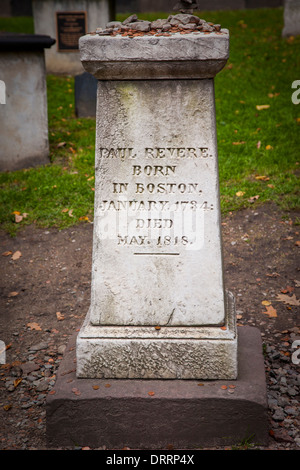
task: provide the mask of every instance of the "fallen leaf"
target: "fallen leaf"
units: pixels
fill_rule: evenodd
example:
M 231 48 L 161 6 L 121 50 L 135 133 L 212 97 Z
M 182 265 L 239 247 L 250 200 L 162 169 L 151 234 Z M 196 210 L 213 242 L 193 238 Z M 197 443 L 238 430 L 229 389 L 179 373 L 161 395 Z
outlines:
M 227 330 L 227 327 L 225 326 L 219 327 L 223 330 Z
M 64 320 L 64 315 L 61 314 L 61 312 L 56 312 L 56 316 L 58 321 L 60 321 Z
M 272 303 L 266 300 L 265 300 L 261 302 L 262 304 L 262 305 L 266 306 L 270 306 L 271 304 Z
M 73 389 L 72 387 L 72 391 L 75 395 L 79 396 L 77 395 L 81 395 L 81 393 L 78 389 L 74 387 Z
M 71 217 L 74 217 L 72 213 L 73 211 L 73 209 L 72 209 L 68 211 L 68 215 Z
M 22 255 L 23 254 L 19 251 L 15 251 L 17 252 L 13 253 L 12 258 L 10 259 L 14 260 L 18 260 Z
M 160 330 L 162 328 L 159 326 L 155 326 L 155 327 L 156 330 Z
M 286 294 L 278 294 L 277 296 L 277 300 L 280 301 L 284 302 L 286 304 L 290 305 L 299 306 L 300 304 L 300 302 L 297 298 L 296 300 L 296 295 L 294 294 L 291 296 L 290 296 Z
M 19 293 L 20 292 L 12 291 L 14 292 L 10 292 L 8 295 L 8 297 L 14 297 L 18 295 Z
M 269 179 L 270 178 L 264 175 L 258 175 L 254 177 L 256 178 L 255 179 L 264 181 L 268 181 Z
M 236 196 L 240 197 L 244 195 L 246 193 L 242 191 L 238 191 L 236 194 Z
M 151 391 L 149 391 L 148 394 L 150 396 L 154 396 L 155 394 L 155 392 Z
M 199 383 L 196 385 L 200 386 L 204 386 L 204 384 L 203 383 Z
M 258 141 L 256 145 L 257 148 L 259 149 L 261 146 L 261 141 Z
M 272 189 L 276 187 L 272 184 L 268 184 L 267 186 Z
M 99 386 L 97 385 L 95 385 L 91 387 L 95 390 L 98 390 L 99 388 Z
M 260 111 L 260 110 L 264 110 L 270 108 L 270 105 L 256 105 L 256 109 Z
M 4 405 L 3 408 L 6 412 L 7 411 L 12 408 L 12 404 L 6 404 L 8 405 Z
M 23 220 L 23 216 L 18 214 L 15 214 L 15 223 L 19 223 Z
M 26 326 L 30 328 L 31 330 L 35 330 L 40 331 L 42 330 L 40 326 L 39 327 L 38 323 L 34 322 L 29 322 Z
M 22 378 L 19 378 L 15 379 L 13 383 L 15 388 L 22 382 Z
M 266 148 L 266 150 L 270 150 L 274 148 L 270 145 L 267 145 Z
M 300 241 L 296 241 L 295 244 L 296 246 L 300 246 Z
M 248 202 L 252 202 L 251 203 L 258 199 L 259 199 L 260 196 L 258 195 L 257 195 L 250 197 L 248 200 Z
M 237 142 L 232 142 L 233 145 L 242 145 L 246 143 L 245 141 L 241 141 Z
M 236 388 L 236 385 L 231 384 L 230 383 L 229 388 L 232 389 Z
M 52 390 L 48 393 L 51 395 L 52 395 L 56 394 L 56 390 Z
M 61 142 L 57 144 L 57 148 L 58 148 L 62 147 L 66 145 L 66 142 Z
M 107 388 L 111 387 L 111 384 L 107 383 L 108 384 L 105 384 L 106 389 Z
M 296 287 L 300 287 L 300 281 L 296 280 L 294 280 L 295 285 Z
M 262 312 L 270 317 L 268 318 L 270 318 L 274 317 L 273 318 L 277 317 L 277 312 L 273 307 L 272 305 L 267 305 L 266 307 L 266 311 L 264 312 Z
M 221 389 L 226 390 L 227 388 L 227 386 L 226 385 L 223 385 L 222 384 Z
M 64 209 L 60 212 L 65 213 L 69 211 L 69 209 L 67 208 Z
M 8 256 L 12 254 L 12 251 L 6 251 L 2 253 L 2 256 Z

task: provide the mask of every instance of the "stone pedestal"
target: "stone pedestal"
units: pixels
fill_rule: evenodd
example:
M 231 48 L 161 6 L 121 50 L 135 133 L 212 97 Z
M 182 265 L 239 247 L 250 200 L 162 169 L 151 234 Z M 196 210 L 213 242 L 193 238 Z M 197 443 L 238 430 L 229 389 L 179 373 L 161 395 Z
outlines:
M 268 441 L 268 421 L 265 376 L 261 337 L 258 329 L 251 327 L 238 327 L 238 378 L 233 381 L 158 380 L 86 379 L 77 379 L 75 371 L 75 336 L 70 342 L 58 371 L 56 383 L 52 394 L 47 397 L 46 411 L 47 415 L 47 440 L 49 447 L 88 446 L 92 448 L 99 448 L 105 446 L 107 450 L 128 448 L 133 449 L 190 449 L 194 450 L 205 447 L 238 445 L 244 440 L 259 445 L 266 445 Z
M 46 78 L 44 49 L 48 50 L 56 42 L 53 38 L 43 35 L 32 35 L 9 33 L 2 33 L 0 37 L 0 63 L 2 90 L 5 91 L 0 110 L 1 143 L 0 148 L 0 171 L 11 171 L 49 163 L 48 119 Z
M 48 34 L 56 39 L 56 47 L 46 52 L 46 68 L 48 73 L 67 74 L 75 75 L 84 72 L 80 61 L 78 42 L 79 37 L 84 35 L 90 31 L 94 31 L 99 27 L 103 27 L 106 23 L 112 19 L 112 4 L 111 0 L 32 0 L 35 34 Z
M 282 37 L 295 36 L 300 35 L 300 0 L 285 0 L 284 5 L 284 27 L 282 33 Z
M 217 33 L 192 32 L 187 34 L 145 35 L 135 37 L 87 35 L 80 39 L 81 58 L 84 68 L 98 79 L 95 180 L 95 208 L 91 303 L 88 316 L 77 338 L 77 376 L 83 378 L 174 379 L 237 379 L 237 340 L 234 301 L 230 293 L 225 293 L 223 279 L 217 148 L 214 97 L 214 77 L 226 64 L 229 48 L 229 35 L 227 29 Z

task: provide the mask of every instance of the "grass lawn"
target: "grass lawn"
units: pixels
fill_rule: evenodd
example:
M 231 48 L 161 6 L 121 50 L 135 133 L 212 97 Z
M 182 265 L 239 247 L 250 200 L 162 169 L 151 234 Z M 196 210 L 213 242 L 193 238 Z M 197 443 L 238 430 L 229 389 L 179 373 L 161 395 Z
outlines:
M 216 76 L 215 85 L 220 181 L 222 213 L 273 200 L 285 210 L 299 209 L 299 188 L 298 184 L 300 136 L 300 105 L 294 105 L 291 98 L 293 93 L 292 83 L 300 78 L 300 37 L 284 39 L 280 36 L 283 26 L 283 9 L 261 9 L 244 11 L 202 12 L 200 16 L 231 30 L 230 58 L 225 68 Z M 50 151 L 51 162 L 48 166 L 0 174 L 0 225 L 12 234 L 22 225 L 33 222 L 42 227 L 56 226 L 62 228 L 76 223 L 93 221 L 95 128 L 95 119 L 76 118 L 74 110 L 74 81 L 72 77 L 58 77 L 50 74 L 47 78 Z M 33 29 L 32 18 L 0 18 L 0 30 L 32 33 Z M 139 16 L 146 19 L 163 18 L 168 14 L 157 13 Z M 15 222 L 16 214 L 27 214 L 19 224 Z M 128 15 L 118 15 L 118 19 L 122 20 Z

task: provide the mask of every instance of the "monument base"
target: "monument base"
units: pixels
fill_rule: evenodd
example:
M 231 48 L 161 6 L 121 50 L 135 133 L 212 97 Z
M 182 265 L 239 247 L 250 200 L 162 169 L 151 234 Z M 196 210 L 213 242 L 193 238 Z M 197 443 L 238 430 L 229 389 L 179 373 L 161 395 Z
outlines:
M 79 333 L 77 340 L 77 378 L 136 379 L 191 379 L 202 380 L 237 379 L 237 339 L 235 319 L 236 317 L 234 297 L 230 292 L 226 292 L 226 320 L 224 326 L 195 326 L 191 327 L 181 326 L 163 326 L 159 327 L 147 326 L 95 326 L 91 324 L 88 315 Z
M 157 380 L 129 380 L 81 379 L 76 377 L 75 336 L 68 347 L 58 371 L 54 394 L 48 395 L 46 404 L 47 438 L 49 447 L 66 448 L 75 446 L 87 446 L 94 448 L 105 446 L 109 449 L 121 449 L 126 446 L 132 449 L 163 449 L 170 448 L 179 449 L 237 445 L 243 440 L 251 438 L 253 443 L 263 445 L 267 443 L 268 430 L 266 385 L 261 336 L 258 328 L 246 327 L 238 327 L 238 378 L 233 381 Z

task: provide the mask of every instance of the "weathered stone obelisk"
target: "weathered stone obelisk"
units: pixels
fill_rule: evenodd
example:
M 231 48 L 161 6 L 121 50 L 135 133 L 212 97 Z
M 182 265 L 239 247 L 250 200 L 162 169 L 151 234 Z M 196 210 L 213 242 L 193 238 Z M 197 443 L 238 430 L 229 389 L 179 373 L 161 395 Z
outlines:
M 214 93 L 214 77 L 226 64 L 229 51 L 229 34 L 227 30 L 208 33 L 198 31 L 184 34 L 126 36 L 89 34 L 80 39 L 81 60 L 84 68 L 98 79 L 96 142 L 96 164 L 94 236 L 91 303 L 89 313 L 77 339 L 77 377 L 192 379 L 234 379 L 237 375 L 237 339 L 233 296 L 224 291 L 220 223 L 219 188 Z

